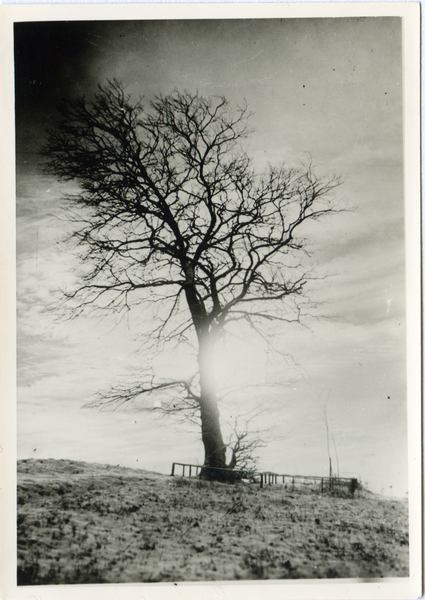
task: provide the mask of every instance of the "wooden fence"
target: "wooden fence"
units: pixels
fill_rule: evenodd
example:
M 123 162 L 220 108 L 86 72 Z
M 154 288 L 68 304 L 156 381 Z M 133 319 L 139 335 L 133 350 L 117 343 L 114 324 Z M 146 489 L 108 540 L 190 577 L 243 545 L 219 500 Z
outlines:
M 193 476 L 197 476 L 202 468 L 202 466 L 198 465 L 189 464 L 183 463 L 173 463 L 172 465 L 172 469 L 171 476 L 177 475 L 176 474 L 176 467 L 181 466 L 182 468 L 182 472 L 181 474 L 183 477 L 186 476 L 185 471 L 186 468 L 188 468 L 188 475 L 186 475 L 190 477 Z
M 335 491 L 339 489 L 349 490 L 353 495 L 357 487 L 358 483 L 357 479 L 353 478 L 325 477 L 282 474 L 267 471 L 259 473 L 251 473 L 248 475 L 246 471 L 240 471 L 228 469 L 214 469 L 209 467 L 209 470 L 218 470 L 223 472 L 227 471 L 233 473 L 241 479 L 249 479 L 257 483 L 259 482 L 261 489 L 268 485 L 281 485 L 286 489 L 294 490 L 301 487 L 309 486 L 312 490 L 320 492 L 329 491 Z M 198 476 L 203 467 L 200 465 L 173 462 L 171 474 L 173 476 L 178 475 L 191 477 Z
M 207 477 L 207 471 L 209 472 L 213 471 L 217 472 L 217 478 L 222 481 L 226 481 L 234 483 L 236 480 L 249 479 L 254 479 L 254 473 L 251 471 L 225 468 L 203 467 L 204 466 L 185 463 L 173 463 L 171 475 L 173 476 L 177 474 L 178 467 L 181 467 L 180 472 L 183 477 L 187 476 L 189 477 L 201 475 L 202 477 L 202 469 L 205 469 L 204 477 Z
M 267 485 L 276 485 L 280 484 L 288 488 L 293 490 L 302 486 L 309 486 L 321 492 L 328 490 L 347 489 L 353 494 L 357 487 L 358 483 L 357 479 L 353 478 L 328 477 L 295 475 L 285 474 L 279 474 L 272 472 L 262 472 L 260 475 L 260 487 L 264 487 Z

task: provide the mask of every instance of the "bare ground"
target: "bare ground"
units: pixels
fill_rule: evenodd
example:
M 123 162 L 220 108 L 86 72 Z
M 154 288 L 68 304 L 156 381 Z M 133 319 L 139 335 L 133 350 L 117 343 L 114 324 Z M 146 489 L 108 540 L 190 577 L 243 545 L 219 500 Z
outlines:
M 90 583 L 207 581 L 265 579 L 408 577 L 408 501 L 388 499 L 358 489 L 354 495 L 337 496 L 306 489 L 286 489 L 281 485 L 261 489 L 257 484 L 239 483 L 234 485 L 163 475 L 146 471 L 63 460 L 28 460 L 18 461 L 18 585 Z

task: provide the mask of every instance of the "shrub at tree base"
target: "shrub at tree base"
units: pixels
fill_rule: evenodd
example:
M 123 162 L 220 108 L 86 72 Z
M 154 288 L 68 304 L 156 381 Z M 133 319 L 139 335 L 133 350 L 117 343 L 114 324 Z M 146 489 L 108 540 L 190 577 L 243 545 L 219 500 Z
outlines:
M 226 469 L 219 469 L 207 467 L 203 467 L 201 471 L 199 476 L 201 480 L 213 481 L 217 481 L 225 483 L 229 483 L 234 484 L 235 482 L 239 482 L 243 480 L 254 480 L 254 471 L 246 471 Z

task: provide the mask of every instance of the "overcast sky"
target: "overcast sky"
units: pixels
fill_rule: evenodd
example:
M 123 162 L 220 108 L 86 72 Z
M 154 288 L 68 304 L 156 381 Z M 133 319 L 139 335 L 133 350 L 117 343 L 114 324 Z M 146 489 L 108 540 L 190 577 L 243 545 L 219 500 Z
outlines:
M 314 260 L 329 277 L 314 291 L 326 318 L 308 321 L 308 328 L 288 326 L 278 330 L 277 347 L 291 357 L 272 356 L 256 338 L 229 341 L 218 362 L 218 375 L 231 385 L 245 381 L 283 384 L 261 392 L 265 406 L 280 407 L 270 422 L 263 419 L 259 426 L 275 425 L 274 439 L 260 453 L 259 468 L 286 473 L 320 475 L 328 473 L 328 453 L 324 412 L 325 406 L 331 438 L 332 462 L 342 476 L 358 476 L 374 490 L 401 496 L 407 492 L 407 444 L 403 182 L 403 140 L 401 30 L 400 18 L 376 18 L 18 23 L 16 27 L 17 240 L 18 314 L 18 458 L 54 457 L 124 465 L 168 472 L 173 461 L 203 463 L 203 450 L 198 433 L 133 412 L 102 413 L 81 408 L 95 392 L 140 366 L 136 343 L 137 319 L 130 315 L 119 323 L 85 318 L 71 322 L 56 321 L 55 314 L 47 311 L 57 288 L 74 284 L 72 247 L 64 241 L 70 225 L 60 220 L 61 194 L 70 188 L 41 172 L 36 150 L 61 98 L 94 93 L 98 84 L 117 77 L 131 94 L 147 99 L 179 89 L 209 95 L 221 94 L 236 105 L 246 100 L 253 115 L 249 124 L 255 129 L 246 147 L 259 169 L 268 163 L 292 163 L 312 157 L 319 173 L 338 174 L 345 180 L 338 192 L 342 203 L 353 210 L 314 224 L 309 231 Z M 165 358 L 159 368 L 178 369 L 183 359 L 178 356 Z

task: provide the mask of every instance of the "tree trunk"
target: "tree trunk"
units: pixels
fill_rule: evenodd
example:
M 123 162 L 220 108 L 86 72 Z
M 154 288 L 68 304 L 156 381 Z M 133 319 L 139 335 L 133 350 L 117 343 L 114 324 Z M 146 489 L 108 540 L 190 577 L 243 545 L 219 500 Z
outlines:
M 221 469 L 226 467 L 226 448 L 223 440 L 221 431 L 214 373 L 213 343 L 210 333 L 203 332 L 199 337 L 198 366 L 199 364 L 200 384 L 201 391 L 200 398 L 200 404 L 202 439 L 205 451 L 204 466 L 217 468 Z
M 186 277 L 185 294 L 192 317 L 198 340 L 198 362 L 200 381 L 200 395 L 201 431 L 205 454 L 203 471 L 201 474 L 213 479 L 219 479 L 221 475 L 217 471 L 217 477 L 214 477 L 214 470 L 208 471 L 208 467 L 216 469 L 226 469 L 226 450 L 221 431 L 217 398 L 214 370 L 214 341 L 204 304 L 198 295 L 194 281 L 194 269 L 190 263 L 183 263 L 183 269 Z

